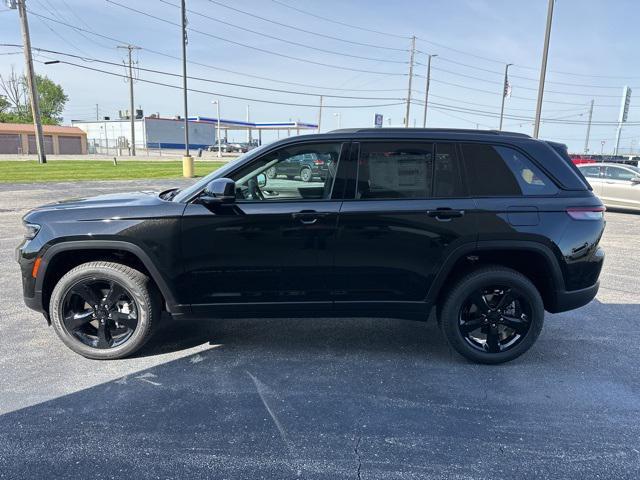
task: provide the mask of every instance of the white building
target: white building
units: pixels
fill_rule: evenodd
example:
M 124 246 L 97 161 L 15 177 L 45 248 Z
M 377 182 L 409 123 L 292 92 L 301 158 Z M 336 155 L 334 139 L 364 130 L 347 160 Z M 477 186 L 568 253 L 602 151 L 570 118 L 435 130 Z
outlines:
M 270 122 L 258 123 L 225 119 L 217 119 L 197 116 L 189 118 L 189 149 L 205 148 L 216 143 L 218 127 L 220 131 L 220 137 L 226 139 L 230 130 L 247 132 L 247 138 L 252 138 L 252 132 L 257 131 L 259 139 L 258 143 L 262 143 L 262 132 L 266 130 L 271 131 L 286 131 L 289 136 L 292 132 L 299 134 L 301 130 L 316 130 L 318 125 L 298 122 Z M 135 142 L 136 149 L 184 149 L 184 119 L 174 118 L 162 118 L 155 115 L 134 120 Z M 117 150 L 121 153 L 129 148 L 131 140 L 131 128 L 129 119 L 118 119 L 116 120 L 84 121 L 72 121 L 72 125 L 86 132 L 89 153 L 103 153 Z

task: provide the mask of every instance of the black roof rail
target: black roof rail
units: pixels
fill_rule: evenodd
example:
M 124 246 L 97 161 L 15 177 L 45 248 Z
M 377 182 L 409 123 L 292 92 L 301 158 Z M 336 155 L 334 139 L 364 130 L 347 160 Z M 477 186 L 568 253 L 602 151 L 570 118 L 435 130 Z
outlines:
M 445 128 L 402 128 L 396 127 L 394 128 L 353 128 L 332 130 L 326 133 L 332 134 L 341 133 L 339 134 L 368 133 L 427 133 L 478 134 L 497 135 L 514 136 L 530 138 L 530 136 L 524 133 L 493 130 L 465 129 Z

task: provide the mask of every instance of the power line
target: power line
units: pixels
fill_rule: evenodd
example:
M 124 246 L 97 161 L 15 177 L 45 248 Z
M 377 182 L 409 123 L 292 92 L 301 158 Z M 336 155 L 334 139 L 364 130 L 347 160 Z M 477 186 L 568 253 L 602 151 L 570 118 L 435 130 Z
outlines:
M 198 93 L 221 97 L 254 102 L 291 106 L 317 108 L 318 104 L 308 104 L 292 103 L 251 98 L 231 95 L 199 89 L 188 88 L 188 91 Z M 375 108 L 400 105 L 404 105 L 404 101 L 397 103 L 378 104 L 364 105 L 327 105 L 326 108 L 346 109 L 353 108 Z M 121 78 L 126 78 L 126 75 L 121 74 L 105 70 L 65 61 L 58 61 L 60 63 L 104 74 Z M 138 81 L 159 86 L 182 90 L 184 87 L 156 81 L 139 78 Z
M 206 0 L 211 3 L 236 12 L 267 22 L 287 28 L 307 34 L 338 41 L 354 45 L 386 50 L 402 52 L 407 52 L 408 50 L 404 48 L 397 48 L 376 44 L 367 43 L 354 41 L 309 30 L 304 29 L 274 20 L 249 12 L 224 4 L 215 0 Z
M 431 69 L 457 76 L 471 79 L 497 85 L 503 85 L 503 82 L 491 80 L 475 76 L 436 67 L 432 67 Z M 594 97 L 609 98 L 620 98 L 620 95 L 608 95 L 589 93 L 582 93 L 563 91 L 545 90 L 546 93 L 551 93 L 564 95 L 581 96 L 592 98 Z M 518 85 L 513 85 L 513 87 L 528 91 L 537 91 L 537 88 Z M 417 63 L 420 65 L 426 66 L 425 64 Z M 609 88 L 619 88 L 617 87 L 606 87 Z M 509 76 L 514 78 L 514 75 Z
M 315 93 L 303 92 L 265 87 L 215 80 L 207 78 L 195 76 L 187 76 L 188 79 L 230 86 L 254 89 L 264 91 L 283 93 L 307 96 L 317 97 L 320 95 Z M 120 64 L 115 62 L 76 55 L 59 51 L 36 47 L 32 49 L 40 52 L 44 52 L 57 55 L 61 55 L 78 59 L 87 62 L 95 62 L 115 66 L 120 66 Z M 339 95 L 322 95 L 329 98 L 347 99 L 370 100 L 382 100 L 405 101 L 405 98 L 391 97 L 367 97 Z M 161 70 L 141 67 L 137 67 L 137 70 L 152 73 L 176 77 L 182 77 L 182 75 Z
M 272 0 L 273 2 L 306 15 L 323 20 L 328 22 L 371 33 L 393 37 L 397 38 L 401 38 L 407 40 L 411 38 L 410 36 L 406 35 L 401 35 L 393 33 L 385 32 L 380 31 L 359 26 L 339 21 L 318 15 L 298 8 L 281 1 L 277 0 Z
M 401 73 L 367 70 L 319 62 L 305 58 L 297 57 L 263 48 L 246 44 L 233 40 L 222 37 L 190 27 L 189 26 L 188 30 L 208 37 L 228 43 L 264 53 L 296 61 L 312 64 L 329 68 L 366 73 L 389 76 L 406 76 L 406 74 Z M 179 24 L 170 21 L 149 13 L 121 4 L 113 0 L 105 0 L 109 3 L 139 14 L 173 26 L 179 26 Z
M 366 91 L 371 92 L 394 91 L 403 91 L 406 89 L 357 89 L 349 88 L 329 87 L 304 83 L 281 80 L 234 70 L 228 69 L 214 65 L 196 61 L 190 60 L 187 63 L 210 69 L 220 72 L 220 71 L 237 75 L 288 85 L 336 91 Z M 119 39 L 90 30 L 84 29 L 80 27 L 64 22 L 30 11 L 31 14 L 35 16 L 67 27 L 71 29 L 78 30 L 106 39 L 119 43 L 129 43 L 125 40 Z M 180 57 L 139 45 L 135 44 L 149 53 L 176 60 L 180 60 Z M 11 44 L 5 44 L 7 47 Z
M 463 113 L 491 118 L 500 118 L 496 113 L 474 109 L 455 107 L 449 105 L 432 102 L 430 102 L 430 107 L 432 105 L 448 111 Z M 572 125 L 584 125 L 588 122 L 575 120 L 569 121 L 551 117 L 541 119 L 543 123 L 552 123 Z M 514 120 L 520 120 L 524 122 L 532 122 L 535 118 L 509 114 L 505 114 L 503 117 Z M 602 125 L 613 126 L 619 123 L 616 121 L 593 121 L 592 125 Z M 412 99 L 412 103 L 420 105 L 424 105 L 424 102 Z M 624 125 L 640 125 L 640 121 L 635 122 L 628 122 Z
M 188 12 L 214 22 L 218 23 L 268 38 L 280 41 L 292 45 L 298 46 L 321 52 L 339 56 L 371 61 L 401 64 L 406 64 L 406 61 L 393 60 L 371 57 L 362 56 L 315 47 L 315 46 L 297 42 L 261 32 L 241 26 L 215 18 L 204 13 L 189 9 L 186 10 Z M 166 0 L 157 0 L 163 3 L 180 9 L 180 7 Z

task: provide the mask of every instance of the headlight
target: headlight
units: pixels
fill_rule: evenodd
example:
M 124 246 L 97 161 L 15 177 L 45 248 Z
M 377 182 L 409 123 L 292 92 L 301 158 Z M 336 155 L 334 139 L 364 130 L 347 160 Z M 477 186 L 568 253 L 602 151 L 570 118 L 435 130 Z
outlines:
M 28 223 L 24 223 L 25 230 L 24 235 L 24 237 L 28 240 L 34 239 L 40 229 L 40 225 Z

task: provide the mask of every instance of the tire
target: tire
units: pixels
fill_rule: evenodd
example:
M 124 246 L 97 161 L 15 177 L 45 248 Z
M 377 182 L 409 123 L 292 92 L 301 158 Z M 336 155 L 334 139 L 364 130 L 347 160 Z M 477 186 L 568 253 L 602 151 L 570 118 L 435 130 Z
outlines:
M 311 181 L 312 179 L 312 174 L 311 169 L 310 169 L 306 167 L 302 169 L 300 173 L 300 177 L 302 181 L 307 183 Z
M 519 272 L 503 267 L 496 266 L 478 269 L 460 280 L 452 289 L 444 301 L 439 316 L 439 325 L 447 341 L 459 354 L 474 362 L 486 364 L 497 364 L 510 361 L 525 353 L 536 341 L 541 331 L 544 321 L 544 305 L 540 293 L 531 281 Z M 483 304 L 486 310 L 476 307 L 475 304 Z M 505 303 L 513 298 L 513 303 Z
M 86 358 L 104 360 L 124 358 L 139 350 L 148 340 L 161 315 L 160 296 L 150 279 L 142 273 L 125 265 L 104 261 L 94 261 L 77 266 L 65 274 L 58 282 L 52 292 L 49 311 L 55 332 L 67 347 Z M 102 320 L 96 320 L 97 311 L 81 296 L 74 294 L 90 284 L 95 303 L 100 303 L 100 284 L 111 285 L 103 300 L 105 306 Z M 93 319 L 83 324 L 79 329 L 72 330 L 69 326 L 64 314 L 71 301 L 80 306 L 84 313 L 74 316 Z M 114 302 L 117 310 L 113 310 L 117 320 L 106 320 L 108 299 L 115 285 L 122 293 Z M 108 339 L 100 338 L 100 323 L 111 322 L 112 327 L 105 327 L 108 332 Z M 135 327 L 118 325 L 121 316 L 126 316 L 124 322 L 135 321 Z M 124 302 L 126 298 L 127 313 L 120 312 L 117 304 Z M 84 332 L 88 329 L 96 330 L 95 338 Z M 119 337 L 113 333 L 126 329 L 126 335 Z M 89 346 L 88 341 L 97 343 Z M 99 348 L 102 339 L 105 343 Z M 66 318 L 71 316 L 67 311 Z M 108 342 L 114 342 L 112 347 Z

